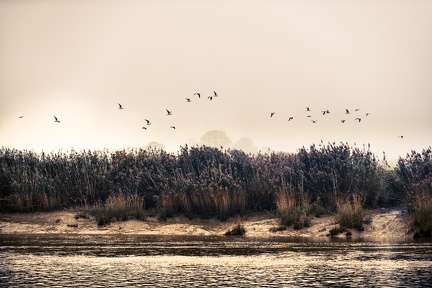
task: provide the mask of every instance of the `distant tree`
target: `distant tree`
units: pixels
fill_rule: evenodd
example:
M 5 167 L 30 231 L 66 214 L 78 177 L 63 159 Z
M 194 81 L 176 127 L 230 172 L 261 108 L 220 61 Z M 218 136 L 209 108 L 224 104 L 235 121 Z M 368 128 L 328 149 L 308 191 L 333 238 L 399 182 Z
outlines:
M 258 148 L 254 145 L 253 141 L 249 138 L 244 137 L 239 140 L 233 145 L 233 149 L 241 150 L 245 152 L 246 153 L 256 153 L 258 152 Z
M 224 148 L 228 148 L 231 146 L 232 142 L 225 132 L 218 130 L 212 130 L 214 131 L 209 131 L 204 134 L 201 138 L 201 143 L 204 145 L 212 147 L 219 148 L 223 147 Z
M 146 146 L 144 147 L 147 148 L 153 148 L 161 150 L 165 150 L 165 146 L 163 144 L 156 141 L 152 141 Z

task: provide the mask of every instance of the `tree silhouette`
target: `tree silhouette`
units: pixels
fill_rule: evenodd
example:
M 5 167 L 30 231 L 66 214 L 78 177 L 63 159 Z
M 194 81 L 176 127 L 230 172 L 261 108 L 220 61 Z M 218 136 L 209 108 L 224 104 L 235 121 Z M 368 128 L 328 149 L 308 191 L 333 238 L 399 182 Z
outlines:
M 209 131 L 204 134 L 201 138 L 201 143 L 204 145 L 217 148 L 229 148 L 232 142 L 225 132 L 218 130 L 212 130 L 214 131 Z

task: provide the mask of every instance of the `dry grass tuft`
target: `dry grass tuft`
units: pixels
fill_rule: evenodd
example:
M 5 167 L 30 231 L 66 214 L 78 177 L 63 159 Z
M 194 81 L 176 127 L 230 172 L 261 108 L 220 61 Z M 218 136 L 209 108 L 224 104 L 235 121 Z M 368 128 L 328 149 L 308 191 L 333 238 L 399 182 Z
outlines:
M 143 198 L 135 194 L 133 195 L 128 195 L 121 192 L 111 195 L 110 195 L 104 204 L 98 203 L 91 207 L 86 209 L 88 213 L 94 216 L 99 226 L 107 225 L 112 222 L 120 221 L 124 221 L 130 219 L 138 219 L 143 220 L 145 219 L 144 208 L 144 202 Z
M 310 218 L 308 214 L 310 206 L 309 202 L 307 197 L 303 195 L 296 196 L 288 193 L 277 193 L 276 198 L 277 212 L 281 220 L 281 226 L 293 226 L 294 229 L 300 229 L 310 226 Z
M 362 198 L 358 195 L 353 195 L 351 200 L 348 198 L 344 198 L 337 200 L 337 218 L 340 226 L 344 228 L 353 228 L 359 230 L 359 231 L 363 229 L 363 225 L 364 211 L 362 207 Z

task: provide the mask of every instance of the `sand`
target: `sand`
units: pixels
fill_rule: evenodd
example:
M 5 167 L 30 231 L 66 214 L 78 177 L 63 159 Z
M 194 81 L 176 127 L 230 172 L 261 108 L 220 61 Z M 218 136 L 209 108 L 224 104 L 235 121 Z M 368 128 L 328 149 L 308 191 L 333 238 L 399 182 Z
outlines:
M 327 237 L 330 230 L 338 226 L 335 215 L 330 215 L 312 218 L 311 226 L 300 230 L 289 228 L 283 231 L 271 232 L 270 229 L 279 226 L 279 220 L 274 213 L 257 213 L 241 217 L 231 218 L 224 222 L 214 219 L 195 219 L 191 220 L 183 216 L 179 216 L 162 221 L 154 217 L 148 217 L 145 221 L 131 220 L 120 222 L 114 222 L 104 227 L 99 227 L 93 218 L 84 218 L 74 219 L 78 212 L 72 209 L 52 212 L 34 213 L 14 213 L 0 213 L 0 234 L 37 234 L 50 233 L 105 234 L 121 233 L 148 235 L 200 235 L 204 236 L 223 235 L 240 221 L 246 230 L 245 237 L 265 237 L 283 236 L 306 237 Z M 364 225 L 365 231 L 351 230 L 352 237 L 370 239 L 413 238 L 410 229 L 410 217 L 403 208 L 388 209 L 371 210 L 366 212 L 368 222 Z M 345 233 L 336 237 L 346 237 Z

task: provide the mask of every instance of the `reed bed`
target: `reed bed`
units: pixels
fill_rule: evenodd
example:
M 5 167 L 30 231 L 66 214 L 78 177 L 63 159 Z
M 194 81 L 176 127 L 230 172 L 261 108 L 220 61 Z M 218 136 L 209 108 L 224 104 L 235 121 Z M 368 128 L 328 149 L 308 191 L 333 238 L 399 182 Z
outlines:
M 336 200 L 359 195 L 364 206 L 368 208 L 393 204 L 393 200 L 408 201 L 412 189 L 428 190 L 430 162 L 430 149 L 419 156 L 415 154 L 399 162 L 394 172 L 389 173 L 369 148 L 352 147 L 346 143 L 301 147 L 296 153 L 275 152 L 252 154 L 247 154 L 239 150 L 223 150 L 205 146 L 195 147 L 183 146 L 176 155 L 159 149 L 129 149 L 113 151 L 103 150 L 44 153 L 4 148 L 0 148 L 0 210 L 5 211 L 43 211 L 68 207 L 95 207 L 107 214 L 116 202 L 120 208 L 127 197 L 136 197 L 136 203 L 144 202 L 146 210 L 156 211 L 162 217 L 170 217 L 178 213 L 194 217 L 217 217 L 222 220 L 251 211 L 278 211 L 287 223 L 298 223 L 289 219 L 305 219 L 311 204 L 318 203 L 322 211 L 336 211 L 338 204 Z M 420 172 L 415 169 L 415 163 L 424 163 Z

